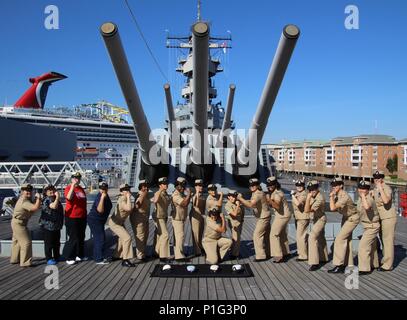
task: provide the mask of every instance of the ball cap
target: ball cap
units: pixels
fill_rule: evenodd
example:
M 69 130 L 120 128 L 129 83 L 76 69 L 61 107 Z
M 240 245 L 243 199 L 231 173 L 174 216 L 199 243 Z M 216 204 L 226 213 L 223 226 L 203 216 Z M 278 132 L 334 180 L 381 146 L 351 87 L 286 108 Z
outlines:
M 82 176 L 80 172 L 76 172 L 70 176 L 72 177 L 70 178 L 75 178 L 80 179 Z
M 104 181 L 103 181 L 99 183 L 99 189 L 107 189 L 108 187 L 108 183 Z
M 308 182 L 307 185 L 307 189 L 310 190 L 315 190 L 319 188 L 319 182 L 316 180 L 312 180 Z
M 343 179 L 339 177 L 335 177 L 331 182 L 331 186 L 335 186 L 342 185 L 344 184 Z
M 21 190 L 24 191 L 31 191 L 33 190 L 33 186 L 32 185 L 28 183 L 25 183 L 21 185 Z
M 361 180 L 360 182 L 359 180 L 358 187 L 360 189 L 364 189 L 369 190 L 371 186 L 371 183 L 369 181 Z
M 376 179 L 383 179 L 385 176 L 384 172 L 379 170 L 376 170 L 373 174 L 373 178 Z
M 43 188 L 43 192 L 45 192 L 49 190 L 56 190 L 55 186 L 51 184 L 47 184 L 49 185 L 44 185 Z
M 129 190 L 133 187 L 126 183 L 125 184 L 121 184 L 119 187 L 120 192 L 121 191 L 125 191 L 123 190 L 131 191 Z
M 217 190 L 217 186 L 214 184 L 209 184 L 208 186 L 208 190 L 212 190 L 216 191 Z
M 167 177 L 162 177 L 158 179 L 158 183 L 161 184 L 168 184 L 168 180 Z

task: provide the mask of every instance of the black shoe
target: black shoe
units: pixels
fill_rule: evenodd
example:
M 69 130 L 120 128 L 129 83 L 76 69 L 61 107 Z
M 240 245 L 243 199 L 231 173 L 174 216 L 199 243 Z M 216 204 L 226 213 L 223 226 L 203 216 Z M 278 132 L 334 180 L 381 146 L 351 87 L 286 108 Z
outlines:
M 344 273 L 346 268 L 346 267 L 342 265 L 343 266 L 336 266 L 332 269 L 328 270 L 328 273 L 335 273 L 333 274 L 340 273 Z
M 363 276 L 364 275 L 368 275 L 372 273 L 372 271 L 360 271 L 359 270 L 358 275 Z
M 137 259 L 139 263 L 144 263 L 148 262 L 148 261 L 147 257 L 144 257 L 140 259 L 138 257 Z
M 118 261 L 119 260 L 123 260 L 120 258 L 114 257 L 110 257 L 106 259 L 110 262 Z
M 319 270 L 320 266 L 318 265 L 311 265 L 309 269 L 309 271 L 315 271 Z
M 282 257 L 276 257 L 278 258 L 274 257 L 273 262 L 274 263 L 280 263 L 284 262 L 284 258 Z
M 297 262 L 301 262 L 308 261 L 308 259 L 303 259 L 297 258 L 296 260 Z
M 122 262 L 122 266 L 125 267 L 135 267 L 135 264 L 132 263 L 128 260 L 123 260 Z
M 173 260 L 169 258 L 160 258 L 160 260 L 159 258 L 160 262 L 165 263 L 169 263 Z
M 230 259 L 232 260 L 236 260 L 240 259 L 240 256 L 238 256 L 230 255 Z
M 263 262 L 269 260 L 266 258 L 262 258 L 264 259 L 254 259 L 254 262 Z
M 381 267 L 380 267 L 376 270 L 383 272 L 393 271 L 391 270 L 393 269 L 385 269 Z

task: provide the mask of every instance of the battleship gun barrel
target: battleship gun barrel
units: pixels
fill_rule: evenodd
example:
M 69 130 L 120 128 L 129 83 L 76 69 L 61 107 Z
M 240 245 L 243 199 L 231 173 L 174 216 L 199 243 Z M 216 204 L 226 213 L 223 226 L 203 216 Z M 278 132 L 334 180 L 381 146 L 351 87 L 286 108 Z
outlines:
M 276 98 L 291 57 L 300 34 L 300 31 L 298 27 L 294 25 L 286 25 L 283 30 L 276 53 L 273 60 L 264 89 L 251 125 L 251 130 L 246 138 L 244 144 L 239 151 L 238 156 L 239 163 L 246 164 L 244 159 L 252 152 L 259 152 L 261 143 L 267 124 L 269 116 Z
M 207 129 L 207 117 L 208 101 L 209 97 L 208 92 L 209 56 L 209 27 L 207 23 L 203 22 L 197 22 L 192 26 L 193 66 L 193 91 L 192 102 L 194 107 L 193 122 L 193 142 L 192 159 L 193 163 L 198 164 L 204 163 L 204 143 L 206 143 L 205 129 Z
M 107 22 L 100 27 L 100 31 L 103 38 L 118 79 L 130 113 L 134 124 L 134 128 L 138 138 L 143 160 L 145 164 L 150 165 L 149 153 L 154 144 L 150 139 L 151 130 L 140 100 L 134 80 L 132 76 L 128 62 L 120 37 L 117 26 L 113 23 Z
M 234 98 L 235 91 L 236 87 L 233 83 L 229 87 L 229 93 L 228 98 L 226 111 L 224 121 L 223 120 L 222 132 L 226 131 L 226 130 L 230 129 L 231 125 L 231 115 L 233 106 Z
M 169 123 L 169 127 L 171 127 L 171 125 L 175 120 L 175 115 L 173 107 L 173 103 L 172 101 L 170 85 L 168 83 L 164 85 L 165 94 L 167 106 L 168 115 Z

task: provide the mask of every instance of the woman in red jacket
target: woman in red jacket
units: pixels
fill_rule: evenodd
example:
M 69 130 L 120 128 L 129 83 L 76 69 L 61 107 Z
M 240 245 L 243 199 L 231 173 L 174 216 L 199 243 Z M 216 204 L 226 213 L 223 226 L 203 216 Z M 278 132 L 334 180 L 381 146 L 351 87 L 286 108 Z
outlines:
M 80 186 L 81 174 L 77 172 L 71 176 L 71 184 L 65 188 L 64 193 L 66 201 L 65 216 L 65 222 L 68 238 L 68 240 L 65 245 L 64 252 L 67 264 L 72 265 L 83 260 L 87 260 L 84 255 L 84 249 L 85 233 L 87 222 L 87 202 L 85 190 Z

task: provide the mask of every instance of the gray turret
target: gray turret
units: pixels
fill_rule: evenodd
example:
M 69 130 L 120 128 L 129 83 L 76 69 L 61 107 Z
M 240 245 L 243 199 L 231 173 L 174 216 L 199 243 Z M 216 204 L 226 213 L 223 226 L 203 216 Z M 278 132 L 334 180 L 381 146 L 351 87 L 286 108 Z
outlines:
M 144 163 L 150 164 L 149 153 L 154 144 L 154 141 L 150 141 L 151 130 L 142 106 L 130 69 L 128 62 L 120 37 L 117 26 L 111 22 L 107 22 L 102 25 L 100 29 L 107 49 L 109 54 L 124 96 L 131 116 L 133 121 L 135 131 L 138 137 L 140 147 Z
M 193 70 L 193 90 L 192 101 L 194 109 L 193 120 L 193 142 L 192 159 L 194 164 L 204 164 L 204 144 L 207 140 L 205 133 L 207 127 L 208 101 L 209 97 L 208 92 L 209 56 L 209 27 L 207 23 L 203 22 L 197 22 L 192 27 L 192 38 Z
M 286 70 L 295 47 L 300 31 L 298 27 L 294 25 L 287 25 L 283 30 L 277 50 L 273 60 L 263 92 L 250 128 L 251 130 L 247 136 L 244 144 L 240 149 L 238 155 L 238 161 L 242 164 L 247 164 L 245 160 L 245 156 L 252 152 L 258 154 L 263 136 L 268 122 L 269 116 L 271 112 L 281 84 Z

